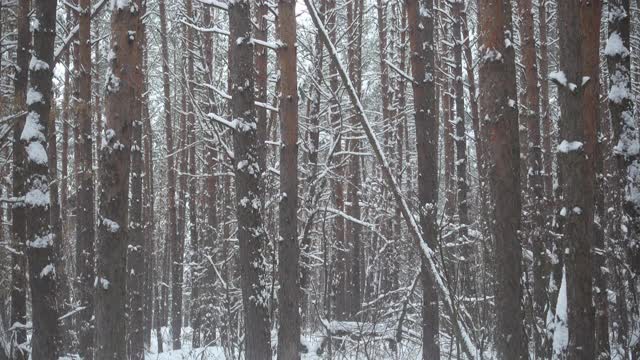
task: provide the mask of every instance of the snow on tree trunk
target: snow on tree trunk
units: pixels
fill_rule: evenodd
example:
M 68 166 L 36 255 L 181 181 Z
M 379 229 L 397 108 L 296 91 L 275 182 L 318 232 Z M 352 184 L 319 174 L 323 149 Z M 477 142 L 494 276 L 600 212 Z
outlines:
M 534 27 L 534 16 L 531 0 L 518 0 L 518 10 L 520 18 L 521 55 L 525 68 L 524 78 L 525 86 L 525 92 L 522 103 L 523 107 L 521 115 L 522 121 L 527 123 L 528 133 L 528 152 L 527 157 L 528 169 L 526 173 L 529 178 L 527 182 L 532 215 L 532 228 L 529 233 L 531 246 L 533 254 L 533 297 L 535 326 L 534 331 L 534 347 L 536 356 L 543 356 L 548 353 L 548 347 L 545 322 L 548 305 L 547 290 L 549 270 L 545 241 L 544 194 L 542 154 L 540 131 L 540 102 L 538 86 L 539 82 Z
M 58 323 L 58 306 L 56 297 L 57 279 L 56 269 L 58 261 L 54 243 L 63 239 L 57 239 L 50 225 L 49 169 L 47 151 L 48 143 L 47 138 L 50 112 L 54 102 L 52 91 L 54 41 L 56 32 L 56 9 L 57 1 L 35 1 L 35 24 L 32 28 L 33 34 L 33 50 L 29 67 L 29 86 L 26 98 L 28 113 L 21 136 L 25 169 L 25 191 L 23 201 L 25 209 L 27 253 L 31 295 L 33 331 L 31 341 L 31 358 L 36 359 L 57 359 L 60 350 Z
M 253 56 L 254 46 L 251 40 L 251 33 L 250 1 L 241 0 L 229 3 L 230 45 L 230 55 L 232 59 L 230 71 L 231 81 L 231 104 L 233 120 L 238 123 L 233 135 L 234 141 L 234 164 L 236 193 L 237 235 L 240 247 L 241 283 L 245 330 L 246 360 L 266 359 L 271 357 L 270 332 L 270 325 L 268 308 L 269 294 L 267 287 L 266 240 L 261 211 L 262 207 L 260 200 L 262 170 L 259 165 L 257 129 L 254 101 L 254 61 Z M 295 194 L 280 193 L 281 199 Z
M 11 325 L 20 324 L 25 326 L 16 328 L 13 343 L 14 353 L 9 355 L 17 360 L 24 360 L 28 358 L 28 354 L 17 345 L 27 342 L 26 323 L 27 307 L 26 303 L 27 285 L 27 258 L 25 254 L 27 238 L 26 229 L 26 204 L 14 204 L 11 208 L 11 245 L 17 251 L 11 253 L 11 288 L 10 292 L 11 302 L 10 306 L 11 310 L 10 317 Z M 28 82 L 28 74 L 30 54 L 29 49 L 31 45 L 31 36 L 29 25 L 30 0 L 19 0 L 17 14 L 17 25 L 16 71 L 14 83 L 14 106 L 17 112 L 26 110 L 26 101 Z M 12 195 L 16 198 L 22 198 L 26 191 L 24 144 L 21 140 L 21 136 L 25 123 L 26 116 L 22 116 L 17 119 L 13 127 L 12 160 Z
M 278 333 L 277 358 L 282 359 L 300 359 L 300 338 L 301 332 L 300 303 L 301 297 L 299 264 L 300 254 L 298 243 L 297 221 L 298 199 L 298 175 L 297 171 L 298 163 L 298 105 L 297 82 L 297 50 L 295 1 L 289 0 L 278 0 L 278 21 L 277 25 L 278 39 L 282 45 L 278 50 L 278 58 L 281 76 L 280 105 L 279 103 L 281 141 L 280 152 L 280 189 L 279 216 L 278 277 L 280 285 L 278 293 L 278 305 L 280 325 Z
M 490 186 L 493 200 L 493 219 L 492 229 L 494 240 L 496 291 L 495 307 L 497 311 L 495 342 L 497 356 L 501 359 L 527 359 L 527 350 L 524 325 L 524 314 L 521 308 L 522 290 L 521 278 L 522 270 L 521 262 L 522 250 L 518 234 L 520 226 L 521 201 L 520 196 L 520 164 L 515 57 L 515 53 L 512 43 L 512 11 L 511 2 L 507 0 L 479 0 L 480 55 L 479 81 L 480 87 L 480 102 L 483 134 L 486 140 L 487 163 Z
M 106 113 L 105 134 L 100 151 L 100 161 L 99 176 L 101 187 L 99 198 L 96 262 L 96 276 L 93 284 L 95 288 L 96 332 L 95 359 L 100 360 L 124 359 L 126 355 L 126 319 L 125 312 L 127 300 L 126 286 L 127 278 L 127 238 L 129 231 L 129 180 L 132 143 L 132 127 L 140 121 L 139 106 L 135 104 L 140 94 L 142 79 L 139 53 L 139 44 L 141 40 L 139 7 L 132 3 L 124 1 L 113 1 L 111 5 L 111 29 L 112 37 L 107 76 L 105 99 Z
M 583 63 L 583 32 L 581 26 L 581 14 L 575 14 L 585 4 L 579 0 L 569 0 L 558 3 L 558 17 L 560 54 L 559 70 L 551 74 L 551 79 L 557 84 L 561 114 L 559 122 L 558 154 L 559 182 L 563 197 L 560 203 L 562 206 L 561 215 L 564 221 L 563 234 L 567 287 L 568 321 L 569 330 L 568 359 L 594 359 L 594 314 L 592 304 L 592 266 L 591 235 L 593 231 L 589 218 L 593 213 L 593 195 L 592 190 L 595 174 L 589 170 L 587 159 L 587 148 L 583 145 L 587 140 L 583 112 L 586 86 L 589 86 Z
M 144 322 L 143 305 L 145 301 L 143 297 L 145 268 L 144 267 L 144 253 L 147 245 L 144 241 L 142 193 L 143 189 L 143 152 L 142 136 L 143 132 L 142 111 L 142 84 L 143 78 L 140 77 L 135 98 L 131 99 L 131 131 L 132 135 L 130 181 L 130 193 L 129 224 L 127 238 L 127 272 L 128 322 L 127 331 L 129 360 L 144 360 L 144 335 L 143 328 Z M 133 19 L 140 22 L 134 25 L 138 29 L 136 35 L 140 37 L 136 43 L 135 56 L 132 60 L 135 67 L 142 69 L 144 46 L 141 17 Z M 142 10 L 142 0 L 136 0 L 135 5 Z M 139 76 L 145 76 L 141 72 Z
M 407 15 L 409 36 L 411 52 L 411 66 L 412 70 L 416 133 L 416 148 L 418 161 L 418 189 L 420 222 L 422 229 L 422 236 L 431 250 L 437 248 L 438 215 L 437 211 L 438 195 L 437 175 L 438 171 L 438 131 L 437 110 L 435 102 L 434 72 L 434 37 L 433 0 L 423 1 L 413 0 L 407 2 Z M 423 290 L 422 326 L 423 338 L 422 349 L 423 359 L 440 359 L 439 318 L 438 294 L 434 275 L 429 271 L 427 262 L 423 255 L 422 260 L 422 274 L 421 278 Z
M 77 51 L 74 63 L 78 65 L 76 69 L 77 98 L 75 104 L 77 123 L 75 155 L 77 166 L 76 181 L 80 190 L 77 194 L 76 229 L 76 282 L 80 306 L 87 308 L 77 315 L 79 329 L 78 334 L 79 347 L 78 352 L 84 359 L 89 360 L 93 358 L 95 330 L 92 318 L 94 317 L 95 241 L 95 202 L 93 164 L 93 144 L 91 106 L 92 88 L 91 84 L 92 72 L 91 45 L 90 41 L 91 33 L 90 14 L 91 0 L 82 0 L 77 4 L 83 11 L 75 13 L 79 26 Z

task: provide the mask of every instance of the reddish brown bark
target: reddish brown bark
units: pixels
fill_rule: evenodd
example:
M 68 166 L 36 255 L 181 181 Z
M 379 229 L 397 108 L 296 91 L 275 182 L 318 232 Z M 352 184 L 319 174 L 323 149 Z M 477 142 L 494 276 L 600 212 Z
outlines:
M 280 283 L 278 298 L 280 325 L 278 332 L 277 357 L 283 359 L 300 359 L 300 333 L 301 329 L 300 306 L 301 295 L 299 266 L 300 250 L 298 244 L 297 228 L 298 186 L 297 162 L 298 152 L 298 124 L 297 59 L 295 0 L 278 0 L 278 20 L 277 27 L 278 37 L 283 46 L 278 49 L 278 59 L 280 67 L 281 77 L 280 103 L 279 107 L 280 117 L 280 130 L 282 146 L 280 148 L 280 192 L 282 196 L 279 205 L 279 230 L 280 240 L 278 250 L 279 259 L 278 266 L 278 276 Z
M 105 138 L 101 150 L 99 175 L 101 187 L 99 199 L 97 253 L 95 286 L 96 330 L 96 346 L 95 359 L 102 360 L 122 359 L 126 357 L 126 272 L 127 240 L 129 216 L 128 208 L 131 143 L 131 134 L 134 117 L 140 115 L 135 113 L 137 99 L 140 95 L 142 76 L 140 67 L 139 44 L 142 38 L 139 34 L 140 15 L 138 7 L 133 7 L 131 3 L 114 2 L 112 6 L 111 28 L 112 44 L 105 98 L 106 111 Z
M 562 193 L 562 214 L 564 218 L 563 239 L 566 245 L 565 265 L 566 271 L 569 339 L 568 348 L 568 359 L 583 359 L 588 360 L 594 358 L 594 317 L 592 305 L 592 294 L 591 241 L 592 225 L 589 219 L 593 212 L 593 173 L 586 154 L 595 144 L 589 145 L 586 132 L 585 113 L 585 91 L 589 84 L 584 80 L 585 66 L 580 60 L 585 53 L 584 33 L 581 26 L 581 16 L 576 16 L 576 10 L 583 11 L 584 3 L 578 0 L 558 1 L 558 16 L 560 60 L 559 69 L 566 78 L 566 82 L 557 82 L 561 114 L 559 122 L 558 159 L 559 170 L 561 174 L 559 183 Z
M 522 251 L 518 236 L 521 206 L 520 193 L 520 158 L 519 147 L 515 55 L 510 34 L 512 34 L 512 10 L 510 0 L 479 0 L 479 5 L 481 61 L 479 65 L 480 83 L 480 102 L 483 134 L 487 140 L 486 144 L 488 173 L 493 202 L 493 223 L 492 230 L 494 238 L 496 290 L 495 308 L 501 310 L 497 312 L 495 340 L 497 357 L 501 359 L 527 359 L 527 350 L 523 323 L 524 317 L 521 307 L 522 287 L 520 280 L 522 272 L 521 265 Z
M 420 214 L 420 221 L 424 238 L 430 248 L 435 249 L 437 245 L 437 213 L 438 191 L 437 179 L 438 169 L 438 127 L 434 80 L 435 65 L 434 20 L 432 16 L 434 10 L 432 0 L 406 0 L 406 6 L 410 46 L 411 50 L 411 68 L 412 72 L 416 131 L 416 148 L 418 160 L 418 175 L 417 179 Z M 429 269 L 427 261 L 423 256 L 421 277 L 423 290 L 422 321 L 423 342 L 422 347 L 423 359 L 440 359 L 438 294 L 434 276 Z

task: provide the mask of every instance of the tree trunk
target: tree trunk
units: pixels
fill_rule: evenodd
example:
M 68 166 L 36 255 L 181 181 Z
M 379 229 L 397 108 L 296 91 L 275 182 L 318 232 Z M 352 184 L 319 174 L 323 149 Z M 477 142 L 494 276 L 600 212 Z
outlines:
M 540 100 L 538 86 L 539 82 L 534 27 L 534 17 L 531 0 L 518 0 L 518 9 L 520 20 L 521 55 L 524 68 L 525 93 L 522 99 L 522 123 L 527 123 L 528 137 L 528 149 L 527 160 L 529 169 L 524 173 L 529 176 L 527 190 L 531 207 L 532 228 L 529 233 L 533 256 L 533 290 L 534 346 L 536 357 L 543 358 L 549 353 L 550 345 L 547 340 L 546 331 L 546 319 L 548 308 L 547 288 L 549 271 L 545 241 L 544 192 L 542 154 L 540 130 Z
M 50 112 L 54 102 L 52 91 L 52 82 L 54 62 L 53 57 L 55 43 L 56 11 L 57 0 L 41 1 L 35 3 L 35 18 L 38 22 L 39 26 L 33 28 L 33 51 L 29 67 L 29 88 L 26 101 L 29 110 L 21 137 L 23 144 L 23 153 L 26 182 L 24 201 L 25 210 L 24 215 L 27 220 L 26 233 L 30 285 L 32 297 L 32 315 L 33 331 L 31 341 L 32 351 L 31 356 L 35 359 L 57 359 L 59 353 L 58 308 L 56 296 L 56 270 L 58 261 L 54 243 L 63 240 L 56 237 L 50 225 L 49 175 L 47 150 L 48 144 L 47 137 Z
M 345 223 L 343 217 L 337 216 L 335 219 L 335 226 L 334 230 L 335 238 L 335 267 L 333 284 L 334 288 L 333 292 L 335 308 L 335 315 L 337 319 L 342 320 L 346 319 L 347 315 L 347 283 L 348 277 L 347 256 L 345 239 Z M 339 80 L 337 68 L 331 61 L 329 67 L 329 79 L 331 93 L 330 106 L 329 112 L 331 125 L 333 132 L 334 152 L 339 154 L 342 150 L 342 116 L 339 104 L 340 99 L 338 94 Z M 344 211 L 344 192 L 343 179 L 344 175 L 343 156 L 336 156 L 336 169 L 335 167 L 336 178 L 333 182 L 333 191 L 335 199 L 336 209 L 340 211 Z M 326 20 L 331 42 L 335 44 L 337 39 L 337 26 L 336 22 L 338 9 L 336 5 L 336 0 L 327 0 L 327 11 Z
M 515 52 L 511 45 L 512 23 L 511 2 L 502 0 L 479 0 L 479 6 L 481 59 L 479 72 L 480 76 L 480 106 L 484 123 L 482 127 L 486 143 L 488 173 L 493 202 L 493 229 L 495 256 L 496 299 L 494 308 L 498 309 L 495 339 L 498 359 L 527 359 L 527 350 L 523 323 L 524 315 L 521 307 L 522 289 L 520 279 L 522 272 L 521 265 L 522 251 L 518 236 L 521 204 L 520 195 L 520 168 L 515 58 Z
M 177 223 L 176 194 L 175 151 L 174 147 L 172 117 L 171 92 L 170 87 L 171 82 L 170 77 L 167 32 L 167 24 L 165 0 L 159 0 L 159 7 L 162 62 L 165 127 L 165 140 L 167 148 L 167 190 L 168 234 L 166 244 L 166 255 L 171 259 L 173 254 L 173 250 L 179 240 L 177 236 L 178 232 Z M 168 288 L 162 286 L 162 291 L 163 303 L 166 303 L 168 298 Z M 173 267 L 169 261 L 169 271 L 173 274 Z M 165 304 L 165 314 L 168 304 Z
M 459 225 L 460 225 L 460 231 L 459 235 L 462 242 L 467 237 L 469 224 L 467 195 L 468 189 L 466 169 L 467 169 L 466 128 L 465 129 L 466 114 L 464 96 L 464 81 L 462 73 L 462 45 L 464 40 L 461 34 L 461 25 L 465 8 L 464 0 L 460 0 L 452 3 L 453 19 L 452 33 L 454 41 L 454 45 L 453 49 L 455 66 L 453 74 L 454 78 L 455 101 L 456 115 L 454 121 L 455 127 L 456 169 L 456 179 L 457 191 L 456 195 Z M 462 270 L 465 275 L 461 276 L 463 281 L 470 280 L 467 275 L 468 270 Z M 472 284 L 461 283 L 463 289 L 470 290 Z M 467 268 L 469 265 L 462 265 L 463 269 Z M 464 254 L 463 257 L 468 258 L 468 254 Z
M 255 77 L 256 85 L 256 101 L 267 104 L 268 100 L 268 58 L 267 47 L 261 46 L 255 49 L 255 69 L 256 73 Z M 264 143 L 267 139 L 267 109 L 263 107 L 256 107 L 257 120 L 258 145 L 259 162 L 260 168 L 264 171 L 267 169 L 266 164 L 266 158 L 267 148 Z M 256 19 L 255 23 L 258 25 L 255 29 L 255 36 L 257 40 L 268 41 L 268 24 L 269 6 L 266 0 L 259 0 L 257 3 Z M 261 201 L 264 202 L 264 194 L 263 192 Z
M 216 261 L 215 250 L 217 247 L 216 240 L 220 239 L 218 235 L 217 198 L 218 179 L 215 173 L 217 157 L 216 142 L 211 134 L 210 141 L 205 143 L 205 147 L 206 167 L 209 173 L 205 180 L 206 196 L 205 208 L 206 222 L 202 253 L 204 257 L 202 261 L 206 270 L 206 277 L 202 287 L 203 293 L 201 297 L 203 302 L 202 307 L 203 318 L 202 335 L 203 341 L 206 345 L 216 339 L 216 330 L 217 324 L 216 320 L 215 307 L 219 302 L 219 297 L 215 287 L 217 280 L 216 272 L 211 263 Z M 209 83 L 213 83 L 213 72 L 214 60 L 212 42 L 212 37 L 210 33 L 204 33 L 204 55 L 206 66 L 206 79 Z M 209 9 L 203 9 L 203 21 L 206 28 L 210 26 L 211 22 L 211 14 Z M 217 113 L 217 109 L 213 104 L 213 90 L 209 94 L 210 111 Z
M 97 253 L 95 286 L 96 330 L 96 360 L 124 359 L 126 355 L 126 322 L 127 240 L 129 224 L 128 203 L 132 129 L 139 121 L 139 105 L 137 104 L 142 84 L 140 49 L 140 20 L 139 7 L 127 2 L 113 2 L 112 7 L 111 25 L 112 41 L 109 72 L 107 78 L 105 99 L 106 111 L 105 138 L 101 149 L 99 174 L 101 187 L 99 200 Z
M 282 145 L 280 149 L 280 191 L 282 195 L 279 205 L 279 232 L 280 240 L 278 248 L 278 276 L 280 284 L 278 295 L 278 303 L 280 319 L 280 325 L 278 331 L 277 357 L 281 359 L 300 359 L 300 300 L 301 296 L 299 264 L 300 250 L 298 245 L 297 226 L 298 190 L 297 158 L 298 154 L 298 105 L 297 82 L 297 57 L 295 0 L 278 0 L 278 21 L 277 26 L 278 38 L 285 46 L 278 48 L 278 58 L 281 75 L 281 83 L 279 111 L 280 115 L 280 130 Z
M 437 110 L 435 104 L 434 74 L 435 70 L 434 53 L 434 21 L 432 16 L 434 9 L 432 0 L 406 0 L 406 6 L 411 54 L 411 64 L 412 76 L 414 80 L 413 85 L 418 165 L 418 194 L 420 214 L 420 220 L 423 236 L 430 248 L 435 249 L 437 245 L 437 213 L 438 191 L 437 177 L 438 171 L 438 129 Z M 423 255 L 421 276 L 423 289 L 422 324 L 423 338 L 422 351 L 424 360 L 440 358 L 438 293 L 433 274 L 429 271 L 427 262 Z
M 230 71 L 231 77 L 232 115 L 237 124 L 234 133 L 234 164 L 237 205 L 236 206 L 238 231 L 237 236 L 240 247 L 241 281 L 245 329 L 246 360 L 271 358 L 269 313 L 267 306 L 268 302 L 266 284 L 262 282 L 267 272 L 263 257 L 266 252 L 266 235 L 263 228 L 260 199 L 261 170 L 258 163 L 257 130 L 254 102 L 253 43 L 251 41 L 251 22 L 249 2 L 230 2 L 229 7 L 229 19 L 231 39 L 238 39 L 230 42 L 230 54 L 233 59 Z
M 11 208 L 11 229 L 12 247 L 17 251 L 11 254 L 11 314 L 10 318 L 11 324 L 19 323 L 26 326 L 26 302 L 27 280 L 26 276 L 27 270 L 26 247 L 27 243 L 26 224 L 26 208 L 24 204 L 15 204 Z M 26 111 L 26 101 L 31 40 L 29 21 L 29 16 L 31 4 L 30 0 L 19 0 L 17 14 L 17 28 L 16 71 L 14 84 L 15 90 L 14 111 Z M 26 116 L 22 116 L 14 123 L 12 153 L 12 195 L 17 198 L 24 197 L 26 189 L 24 147 L 21 137 L 25 123 Z M 15 338 L 13 346 L 15 352 L 10 356 L 18 360 L 24 360 L 28 359 L 28 354 L 20 349 L 18 345 L 25 343 L 27 339 L 26 329 L 20 328 L 15 330 Z
M 638 132 L 637 125 L 633 116 L 634 110 L 634 101 L 632 91 L 631 74 L 630 33 L 631 21 L 630 0 L 614 0 L 608 2 L 609 17 L 608 38 L 605 51 L 609 73 L 609 83 L 608 106 L 611 118 L 613 153 L 613 159 L 615 163 L 615 172 L 613 186 L 615 190 L 613 202 L 617 215 L 615 221 L 620 224 L 612 224 L 613 228 L 626 228 L 626 231 L 615 230 L 614 234 L 618 234 L 614 248 L 621 249 L 626 253 L 633 280 L 629 284 L 631 292 L 634 291 L 640 271 L 640 244 L 634 240 L 640 232 L 640 207 L 633 195 L 638 189 L 637 180 L 638 154 Z M 617 295 L 619 312 L 622 317 L 619 329 L 618 342 L 622 348 L 628 347 L 629 339 L 625 305 L 627 300 L 622 284 Z M 633 313 L 637 314 L 638 310 L 633 308 Z
M 154 206 L 155 202 L 153 164 L 153 130 L 151 124 L 151 117 L 149 111 L 149 92 L 148 53 L 149 53 L 145 21 L 142 21 L 140 25 L 143 38 L 142 50 L 144 54 L 143 57 L 143 74 L 144 72 L 142 95 L 143 146 L 144 146 L 143 201 L 144 257 L 145 270 L 143 302 L 144 306 L 144 335 L 145 347 L 149 349 L 151 342 L 151 333 L 153 325 L 153 319 L 154 289 L 157 278 L 156 271 L 156 262 L 157 258 L 154 233 L 155 227 L 155 211 Z M 142 8 L 142 13 L 147 14 L 147 3 L 143 1 Z
M 143 299 L 145 269 L 144 264 L 144 252 L 147 245 L 144 241 L 142 209 L 143 210 L 142 198 L 143 188 L 143 151 L 142 135 L 143 131 L 142 112 L 142 91 L 137 91 L 130 103 L 131 134 L 132 138 L 131 154 L 130 185 L 130 201 L 128 231 L 126 239 L 128 243 L 127 252 L 127 266 L 128 324 L 127 329 L 128 351 L 128 358 L 132 360 L 144 360 L 144 336 L 143 327 L 144 321 L 143 306 L 145 299 Z M 135 56 L 132 60 L 137 67 L 142 71 L 144 48 L 144 34 L 137 31 L 136 35 L 141 40 L 136 42 Z M 134 21 L 140 22 L 134 25 L 140 30 L 144 30 L 139 16 Z M 144 74 L 140 73 L 140 83 L 135 85 L 143 88 Z M 142 0 L 136 0 L 135 5 L 142 10 Z
M 351 221 L 346 223 L 346 233 L 349 237 L 346 241 L 345 245 L 348 250 L 346 258 L 347 263 L 346 270 L 347 275 L 346 294 L 347 305 L 345 309 L 348 319 L 355 320 L 361 306 L 360 272 L 361 250 L 361 225 Z M 347 144 L 349 152 L 348 158 L 349 162 L 347 188 L 347 197 L 349 205 L 346 209 L 347 214 L 359 220 L 361 216 L 359 194 L 361 183 L 361 160 L 359 155 L 360 149 L 359 132 L 357 130 L 360 120 L 357 113 L 351 115 L 351 138 Z M 348 34 L 348 70 L 356 90 L 357 96 L 360 97 L 362 84 L 361 75 L 361 66 L 362 21 L 361 0 L 357 0 L 350 3 L 347 7 L 347 23 L 351 24 Z
M 588 89 L 589 83 L 584 77 L 584 64 L 580 62 L 586 48 L 583 44 L 584 34 L 581 27 L 581 17 L 585 4 L 578 0 L 558 1 L 559 55 L 559 70 L 554 78 L 558 86 L 559 102 L 561 110 L 559 127 L 558 165 L 562 176 L 559 182 L 563 197 L 563 207 L 560 215 L 564 217 L 563 238 L 566 245 L 565 262 L 567 281 L 568 326 L 569 332 L 568 359 L 583 359 L 588 360 L 594 358 L 594 315 L 592 306 L 591 227 L 590 217 L 593 213 L 592 170 L 587 160 L 587 152 L 596 144 L 590 144 L 586 138 L 586 124 L 583 120 L 585 101 L 584 91 Z
M 57 287 L 55 291 L 59 314 L 67 314 L 71 309 L 71 293 L 70 286 L 64 259 L 64 247 L 66 240 L 63 236 L 60 212 L 59 189 L 58 190 L 59 179 L 57 173 L 56 118 L 56 106 L 52 105 L 49 116 L 47 147 L 49 182 L 50 215 L 49 222 L 49 226 L 55 239 L 60 239 L 54 243 L 55 258 L 58 259 L 55 266 L 56 282 Z M 67 317 L 59 323 L 60 329 L 60 346 L 58 350 L 60 354 L 65 354 L 71 351 L 73 342 L 71 318 Z
M 595 339 L 595 353 L 596 359 L 608 358 L 610 353 L 609 344 L 607 287 L 606 278 L 604 250 L 605 242 L 603 229 L 600 225 L 604 218 L 602 193 L 599 187 L 598 173 L 601 173 L 602 158 L 599 140 L 599 130 L 601 126 L 600 91 L 600 44 L 602 8 L 602 1 L 596 0 L 588 3 L 581 8 L 581 27 L 583 36 L 582 58 L 583 74 L 590 79 L 584 88 L 583 99 L 583 123 L 585 142 L 587 188 L 582 192 L 585 198 L 594 199 L 591 212 L 586 214 L 589 233 L 592 234 L 591 242 L 593 247 L 592 258 L 592 270 L 594 281 L 594 291 L 593 296 L 596 307 L 594 315 Z M 596 215 L 596 211 L 600 212 L 600 215 Z
M 78 128 L 76 140 L 75 154 L 78 170 L 76 177 L 79 191 L 76 192 L 76 270 L 79 305 L 87 308 L 77 315 L 79 331 L 79 355 L 88 360 L 93 359 L 95 329 L 92 318 L 94 317 L 95 243 L 95 219 L 93 161 L 93 144 L 91 102 L 92 93 L 91 78 L 92 63 L 91 54 L 91 27 L 90 20 L 91 0 L 79 0 L 78 7 L 83 10 L 75 14 L 79 25 L 77 61 L 78 66 L 76 70 L 77 98 L 75 105 Z
M 194 39 L 192 27 L 186 27 L 187 55 L 187 84 L 186 89 L 189 95 L 189 99 L 187 103 L 187 145 L 189 148 L 188 156 L 183 159 L 188 162 L 188 171 L 187 188 L 183 191 L 188 191 L 189 195 L 188 201 L 189 211 L 189 231 L 192 249 L 196 260 L 191 263 L 197 263 L 199 258 L 197 215 L 197 181 L 196 156 L 197 152 L 196 139 L 196 122 L 192 97 L 195 96 L 194 91 L 194 68 L 193 47 Z M 191 327 L 193 328 L 192 343 L 194 347 L 199 347 L 200 343 L 200 312 L 196 310 L 191 312 L 196 316 L 191 318 Z M 199 284 L 192 272 L 192 287 L 191 300 L 192 306 L 198 307 L 199 295 Z M 193 5 L 191 0 L 186 0 L 186 15 L 188 20 L 193 22 Z

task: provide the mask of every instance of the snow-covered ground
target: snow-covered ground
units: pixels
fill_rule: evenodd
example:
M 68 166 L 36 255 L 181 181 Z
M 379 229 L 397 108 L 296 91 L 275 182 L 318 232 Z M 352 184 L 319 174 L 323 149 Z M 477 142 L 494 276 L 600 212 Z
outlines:
M 165 352 L 157 353 L 157 343 L 155 333 L 152 336 L 152 340 L 150 350 L 146 355 L 145 360 L 226 360 L 223 348 L 220 346 L 211 346 L 193 349 L 191 346 L 191 328 L 183 328 L 183 333 L 182 350 L 166 350 L 171 348 L 169 329 L 163 328 L 163 348 Z M 409 347 L 400 345 L 397 353 L 392 352 L 388 347 L 386 343 L 382 341 L 361 341 L 359 342 L 348 340 L 342 349 L 338 350 L 334 348 L 333 359 L 365 359 L 369 358 L 380 359 L 392 359 L 399 360 L 420 358 L 420 346 L 415 346 Z M 308 352 L 302 355 L 302 360 L 314 360 L 326 358 L 328 349 L 325 349 L 324 357 L 317 354 L 322 342 L 322 337 L 318 335 L 305 334 L 302 339 L 303 344 L 307 347 Z M 276 348 L 275 342 L 277 337 L 276 333 L 272 332 L 272 349 Z

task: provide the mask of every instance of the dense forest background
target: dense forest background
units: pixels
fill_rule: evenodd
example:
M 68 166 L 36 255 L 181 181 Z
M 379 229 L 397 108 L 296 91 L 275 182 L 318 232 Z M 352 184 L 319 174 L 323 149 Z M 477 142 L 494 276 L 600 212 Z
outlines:
M 59 0 L 0 0 L 0 360 L 9 359 L 234 359 L 366 358 L 371 359 L 640 359 L 640 110 L 640 0 Z

